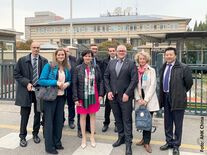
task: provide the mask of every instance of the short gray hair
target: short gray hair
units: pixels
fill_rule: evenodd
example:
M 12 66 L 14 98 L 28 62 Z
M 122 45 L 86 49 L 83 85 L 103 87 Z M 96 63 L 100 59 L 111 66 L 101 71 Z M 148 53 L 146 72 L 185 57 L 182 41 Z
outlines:
M 149 53 L 142 51 L 143 52 L 138 52 L 135 56 L 135 60 L 138 64 L 139 62 L 139 56 L 141 55 L 145 57 L 146 59 L 146 63 L 148 63 L 149 62 L 151 58 L 149 54 Z

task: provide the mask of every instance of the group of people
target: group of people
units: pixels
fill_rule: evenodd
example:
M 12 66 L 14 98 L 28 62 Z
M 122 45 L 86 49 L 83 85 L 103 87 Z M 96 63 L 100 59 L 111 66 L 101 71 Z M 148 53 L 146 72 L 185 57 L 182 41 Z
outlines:
M 68 48 L 61 48 L 56 50 L 52 62 L 48 62 L 45 58 L 39 55 L 40 47 L 40 43 L 34 42 L 31 45 L 31 54 L 20 58 L 17 63 L 14 72 L 14 76 L 17 82 L 17 95 L 15 104 L 21 106 L 20 112 L 21 116 L 20 133 L 20 146 L 25 147 L 27 146 L 26 138 L 27 132 L 26 128 L 28 123 L 32 103 L 34 103 L 34 112 L 33 139 L 35 143 L 40 143 L 40 139 L 38 135 L 40 124 L 40 112 L 37 111 L 37 103 L 35 95 L 35 90 L 40 86 L 54 86 L 58 87 L 57 98 L 53 101 L 44 101 L 43 106 L 43 124 L 44 128 L 43 135 L 45 139 L 45 149 L 47 153 L 54 154 L 58 154 L 58 150 L 64 149 L 61 141 L 63 124 L 65 120 L 64 111 L 64 106 L 67 99 L 68 106 L 68 124 L 71 129 L 75 129 L 74 119 L 76 106 L 77 118 L 77 129 L 78 137 L 82 138 L 81 147 L 84 150 L 87 146 L 86 131 L 90 132 L 90 143 L 92 147 L 96 147 L 96 142 L 94 136 L 95 132 L 96 114 L 100 108 L 100 103 L 106 95 L 105 104 L 105 118 L 103 125 L 102 132 L 106 132 L 110 122 L 110 111 L 112 110 L 115 120 L 115 126 L 114 131 L 118 133 L 118 140 L 111 146 L 117 147 L 125 143 L 126 147 L 125 155 L 132 155 L 131 147 L 133 138 L 132 129 L 132 116 L 133 106 L 132 101 L 135 100 L 135 108 L 145 105 L 153 117 L 154 112 L 164 107 L 164 124 L 166 140 L 166 144 L 160 147 L 160 150 L 165 150 L 173 148 L 173 155 L 179 155 L 179 147 L 181 144 L 184 111 L 187 106 L 187 92 L 191 87 L 193 83 L 191 71 L 187 65 L 183 64 L 176 59 L 176 49 L 171 47 L 165 50 L 165 63 L 160 71 L 160 98 L 158 102 L 156 91 L 156 85 L 157 83 L 155 70 L 149 65 L 150 59 L 150 55 L 145 52 L 140 52 L 135 55 L 135 62 L 127 57 L 127 50 L 125 45 L 119 45 L 118 47 L 110 46 L 108 50 L 109 57 L 101 61 L 97 58 L 98 46 L 94 44 L 90 45 L 90 50 L 86 50 L 81 53 L 81 58 L 76 61 L 75 57 L 70 56 L 70 52 Z M 152 153 L 150 145 L 151 135 L 151 131 L 143 131 L 143 138 L 136 145 L 141 146 L 143 145 L 147 152 Z M 175 131 L 173 135 L 173 123 L 175 126 Z

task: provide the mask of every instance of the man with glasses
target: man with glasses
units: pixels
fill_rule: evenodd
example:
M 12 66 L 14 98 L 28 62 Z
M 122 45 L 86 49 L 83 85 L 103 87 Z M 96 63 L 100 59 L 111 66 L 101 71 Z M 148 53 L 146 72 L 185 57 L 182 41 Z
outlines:
M 126 46 L 120 44 L 117 48 L 117 55 L 118 59 L 110 61 L 108 65 L 104 74 L 104 81 L 105 87 L 109 101 L 110 104 L 115 118 L 116 124 L 118 131 L 118 140 L 111 146 L 116 147 L 117 147 L 124 143 L 126 144 L 126 150 L 125 154 L 127 155 L 131 155 L 132 153 L 131 146 L 133 137 L 132 134 L 132 102 L 134 89 L 137 84 L 138 80 L 138 74 L 135 62 L 127 58 L 126 59 L 127 51 Z
M 104 125 L 102 129 L 102 132 L 106 132 L 108 129 L 109 123 L 110 125 L 110 120 L 111 106 L 110 106 L 108 98 L 106 96 L 105 103 L 105 110 L 104 117 L 105 119 L 103 123 Z M 102 73 L 104 76 L 104 73 L 108 65 L 109 61 L 117 59 L 116 58 L 116 52 L 117 54 L 115 47 L 116 46 L 109 46 L 108 48 L 108 52 L 109 56 L 103 60 L 103 73 Z M 117 128 L 115 124 L 114 132 L 117 132 Z M 105 91 L 106 93 L 106 90 Z
M 33 141 L 36 143 L 40 143 L 40 139 L 38 136 L 39 131 L 40 127 L 40 112 L 37 112 L 37 103 L 34 90 L 35 90 L 35 87 L 38 87 L 38 80 L 42 70 L 44 66 L 48 61 L 43 57 L 39 55 L 40 48 L 40 44 L 36 42 L 33 42 L 30 47 L 31 51 L 29 55 L 19 58 L 14 70 L 14 77 L 17 82 L 16 98 L 15 105 L 17 105 L 21 107 L 20 112 L 21 117 L 20 132 L 19 136 L 20 138 L 20 146 L 22 147 L 26 147 L 27 145 L 26 137 L 27 135 L 27 126 L 31 109 L 32 103 L 34 103 L 34 114 L 33 133 L 32 131 L 33 137 Z
M 71 129 L 74 129 L 75 127 L 74 121 L 75 115 L 75 105 L 72 99 L 72 82 L 69 87 L 67 89 L 68 95 L 67 95 L 68 111 L 68 124 Z M 65 47 L 64 49 L 66 52 L 68 58 L 68 62 L 71 68 L 71 80 L 73 75 L 74 69 L 76 66 L 76 58 L 73 56 L 72 56 L 70 51 L 69 48 Z M 65 118 L 64 119 L 65 121 Z

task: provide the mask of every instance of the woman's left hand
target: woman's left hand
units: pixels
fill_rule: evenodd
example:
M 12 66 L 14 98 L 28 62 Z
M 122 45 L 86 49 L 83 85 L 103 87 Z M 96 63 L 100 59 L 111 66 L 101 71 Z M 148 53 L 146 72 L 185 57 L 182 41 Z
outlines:
M 101 96 L 99 96 L 99 103 L 102 101 L 103 97 Z
M 142 102 L 144 106 L 147 106 L 147 103 L 144 99 Z
M 60 89 L 65 90 L 68 86 L 69 84 L 68 83 L 64 83 L 62 88 Z

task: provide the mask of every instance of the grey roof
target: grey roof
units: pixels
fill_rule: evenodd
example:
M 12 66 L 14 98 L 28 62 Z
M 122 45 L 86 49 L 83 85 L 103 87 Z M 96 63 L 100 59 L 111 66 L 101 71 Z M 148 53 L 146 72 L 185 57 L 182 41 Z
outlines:
M 170 16 L 152 15 L 132 15 L 130 16 L 114 16 L 100 17 L 82 18 L 76 18 L 72 19 L 72 23 L 75 24 L 88 24 L 101 23 L 99 24 L 106 23 L 124 23 L 137 22 L 151 21 L 155 21 L 178 20 L 185 20 L 188 22 L 190 22 L 191 19 L 187 18 L 175 17 Z M 70 24 L 70 19 L 63 19 L 65 20 L 61 20 L 49 22 L 44 23 L 34 24 L 35 25 L 63 25 Z

